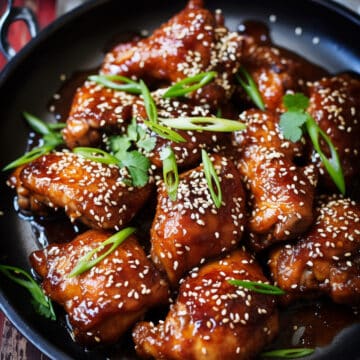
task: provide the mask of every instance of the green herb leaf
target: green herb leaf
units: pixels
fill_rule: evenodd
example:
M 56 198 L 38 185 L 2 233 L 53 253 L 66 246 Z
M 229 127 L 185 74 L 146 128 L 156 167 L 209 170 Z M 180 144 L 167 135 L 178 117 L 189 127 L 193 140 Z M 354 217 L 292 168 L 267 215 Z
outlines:
M 239 72 L 236 76 L 237 79 L 239 83 L 240 83 L 247 94 L 253 102 L 259 109 L 264 111 L 265 110 L 265 106 L 260 93 L 255 82 L 245 68 L 241 67 L 239 70 Z
M 212 81 L 217 75 L 217 73 L 213 71 L 208 72 L 204 72 L 194 76 L 186 78 L 178 82 L 172 86 L 163 94 L 163 98 L 169 98 L 183 96 L 197 90 Z
M 137 143 L 138 148 L 142 149 L 147 152 L 151 152 L 155 147 L 156 143 L 156 138 L 154 137 L 146 136 L 144 137 L 139 139 Z
M 171 147 L 165 147 L 161 152 L 160 157 L 163 162 L 163 177 L 166 188 L 169 196 L 172 201 L 176 201 L 177 195 L 177 191 L 179 183 L 178 167 L 177 166 L 175 155 Z
M 339 190 L 344 196 L 346 189 L 345 182 L 340 160 L 340 159 L 335 147 L 326 133 L 320 129 L 318 125 L 312 117 L 308 116 L 308 119 L 306 123 L 306 127 L 314 147 L 326 169 Z M 320 147 L 319 138 L 320 137 L 323 139 L 329 148 L 331 156 L 329 160 Z
M 156 105 L 147 86 L 146 85 L 143 80 L 140 80 L 140 84 L 141 92 L 143 98 L 147 116 L 148 117 L 148 121 L 152 123 L 157 123 L 158 119 L 158 115 Z
M 39 314 L 44 316 L 52 320 L 56 320 L 56 316 L 53 309 L 52 304 L 50 299 L 46 296 L 41 288 L 29 274 L 25 271 L 19 268 L 11 266 L 5 265 L 0 265 L 0 272 L 16 283 L 22 286 L 27 289 L 30 293 L 32 297 L 32 303 L 35 309 Z
M 23 115 L 25 119 L 31 128 L 36 132 L 42 135 L 46 135 L 50 133 L 51 133 L 51 131 L 46 123 L 41 120 L 33 115 L 27 112 L 23 112 Z
M 222 204 L 222 194 L 219 177 L 218 176 L 209 156 L 203 148 L 201 152 L 202 154 L 202 162 L 204 170 L 204 172 L 212 199 L 216 207 L 219 208 Z M 214 188 L 214 187 L 214 183 L 216 187 L 216 192 Z
M 280 118 L 279 126 L 284 138 L 289 140 L 293 142 L 296 142 L 300 140 L 303 134 L 302 126 L 304 125 L 307 120 L 307 115 L 303 113 L 299 112 L 291 111 L 282 114 Z
M 276 286 L 259 282 L 245 280 L 229 279 L 228 283 L 234 286 L 236 286 L 246 288 L 258 293 L 264 294 L 275 295 L 284 295 L 285 291 L 280 288 Z
M 123 91 L 128 93 L 137 94 L 141 94 L 141 89 L 139 83 L 129 78 L 123 76 L 117 75 L 91 75 L 88 79 L 104 86 L 118 91 Z
M 151 130 L 156 133 L 161 137 L 170 140 L 174 142 L 186 142 L 186 139 L 176 132 L 167 127 L 162 125 L 158 123 L 154 123 L 149 121 L 144 120 L 144 124 Z
M 100 149 L 88 147 L 77 147 L 73 149 L 74 153 L 92 161 L 98 162 L 110 165 L 115 165 L 119 166 L 119 159 L 114 156 Z
M 129 227 L 124 229 L 123 229 L 107 239 L 101 244 L 96 248 L 84 255 L 78 262 L 71 272 L 69 277 L 77 276 L 89 270 L 96 265 L 115 250 L 116 248 L 132 234 L 135 232 L 135 228 Z M 94 255 L 98 255 L 98 253 L 105 249 L 107 246 L 111 246 L 107 250 L 100 255 L 94 258 Z
M 309 105 L 309 98 L 304 95 L 304 94 L 300 93 L 297 93 L 293 94 L 288 94 L 284 95 L 283 99 L 283 103 L 286 108 L 290 111 L 295 111 L 293 112 L 300 111 L 306 111 Z
M 219 118 L 211 117 L 179 117 L 181 118 L 163 119 L 159 119 L 161 123 L 169 127 L 183 130 L 202 131 L 225 132 L 230 132 L 243 130 L 247 127 L 243 122 Z
M 138 151 L 134 150 L 129 152 L 125 152 L 121 158 L 121 163 L 129 170 L 132 180 L 134 186 L 141 187 L 147 184 L 149 178 L 148 171 L 151 165 L 149 159 Z
M 305 357 L 310 355 L 314 353 L 316 349 L 308 348 L 291 348 L 289 349 L 285 349 L 273 350 L 261 353 L 260 356 L 266 358 L 277 358 L 292 359 Z

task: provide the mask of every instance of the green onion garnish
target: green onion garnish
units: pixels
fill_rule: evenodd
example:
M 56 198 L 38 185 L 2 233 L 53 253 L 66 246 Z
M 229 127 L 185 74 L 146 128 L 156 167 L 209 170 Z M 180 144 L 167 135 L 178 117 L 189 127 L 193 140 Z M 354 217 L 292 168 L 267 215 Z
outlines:
M 308 348 L 291 348 L 289 349 L 284 349 L 274 350 L 263 352 L 259 355 L 262 357 L 267 358 L 277 358 L 292 359 L 305 357 L 314 353 L 316 349 Z
M 230 132 L 243 130 L 247 127 L 243 122 L 219 118 L 213 117 L 179 117 L 181 118 L 164 119 L 160 119 L 161 123 L 169 127 L 184 130 L 203 131 L 226 132 Z
M 179 183 L 179 178 L 177 165 L 175 156 L 173 151 L 171 147 L 166 147 L 161 151 L 160 157 L 163 162 L 163 177 L 166 188 L 169 196 L 172 201 L 175 201 L 177 197 L 177 191 Z
M 0 272 L 16 283 L 22 286 L 27 289 L 30 293 L 32 297 L 32 303 L 37 313 L 48 318 L 52 320 L 56 320 L 56 316 L 53 308 L 51 300 L 46 296 L 41 288 L 29 274 L 25 271 L 19 268 L 11 266 L 5 265 L 0 265 Z
M 172 86 L 163 94 L 163 98 L 167 98 L 178 97 L 183 96 L 200 88 L 212 81 L 218 74 L 214 71 L 204 72 L 194 76 L 186 78 L 178 82 Z
M 4 167 L 3 171 L 9 170 L 33 161 L 41 156 L 50 152 L 58 146 L 63 144 L 63 139 L 61 133 L 57 131 L 65 127 L 65 124 L 57 123 L 59 124 L 48 124 L 44 122 L 38 118 L 24 111 L 23 115 L 25 119 L 31 128 L 36 132 L 42 135 L 43 137 L 42 139 L 43 145 L 34 148 L 19 158 L 13 161 Z
M 157 123 L 158 121 L 158 115 L 156 105 L 147 86 L 146 85 L 143 80 L 140 80 L 140 85 L 141 93 L 143 98 L 147 116 L 149 121 L 153 123 Z
M 247 94 L 253 102 L 259 109 L 263 111 L 265 110 L 265 106 L 260 93 L 255 82 L 245 68 L 241 67 L 236 77 L 239 82 L 240 83 Z
M 158 123 L 154 123 L 149 121 L 144 120 L 144 124 L 151 130 L 156 133 L 161 137 L 170 140 L 174 142 L 186 142 L 186 139 L 182 136 L 176 132 L 169 128 Z
M 141 94 L 141 89 L 140 84 L 133 80 L 129 78 L 123 76 L 117 75 L 91 75 L 88 79 L 111 89 L 119 91 L 123 91 L 128 93 L 137 94 Z
M 89 270 L 96 265 L 111 253 L 135 231 L 136 228 L 128 227 L 111 236 L 96 248 L 89 252 L 81 258 L 71 272 L 69 277 L 73 277 L 81 274 Z M 111 245 L 109 249 L 98 257 L 93 258 L 93 256 L 104 249 L 105 247 Z
M 77 147 L 73 149 L 74 153 L 92 161 L 98 162 L 109 165 L 115 165 L 120 166 L 119 163 L 119 159 L 103 150 L 95 148 L 89 147 Z
M 212 199 L 214 203 L 217 208 L 221 208 L 220 207 L 222 203 L 222 193 L 220 183 L 220 181 L 213 164 L 209 156 L 203 148 L 201 152 L 202 154 L 202 161 L 204 172 Z M 215 183 L 216 189 L 217 190 L 215 193 L 214 185 Z
M 229 279 L 228 283 L 234 286 L 236 286 L 246 288 L 255 292 L 263 294 L 276 295 L 284 295 L 285 291 L 278 287 L 273 285 L 257 282 L 245 280 Z

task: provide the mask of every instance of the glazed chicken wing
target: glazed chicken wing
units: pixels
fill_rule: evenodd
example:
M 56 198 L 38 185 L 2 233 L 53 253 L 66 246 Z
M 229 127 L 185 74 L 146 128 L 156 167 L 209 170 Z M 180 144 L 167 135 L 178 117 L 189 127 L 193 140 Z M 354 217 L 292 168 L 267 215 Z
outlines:
M 348 75 L 342 75 L 324 79 L 310 84 L 310 103 L 309 112 L 319 125 L 322 130 L 326 132 L 337 149 L 341 162 L 347 186 L 351 188 L 354 184 L 354 177 L 360 173 L 360 143 L 359 139 L 360 127 L 360 81 L 352 78 Z M 324 167 L 317 153 L 313 153 L 313 161 L 320 170 L 321 178 L 321 183 L 329 190 L 336 191 L 334 184 Z M 323 146 L 324 152 L 327 153 L 327 147 Z
M 158 268 L 166 272 L 171 283 L 175 285 L 184 273 L 200 263 L 204 259 L 218 255 L 235 247 L 241 239 L 245 223 L 245 197 L 239 175 L 233 163 L 224 157 L 213 155 L 213 163 L 219 177 L 223 199 L 220 208 L 216 208 L 211 197 L 207 182 L 204 174 L 202 165 L 180 175 L 180 182 L 178 187 L 176 202 L 170 199 L 162 182 L 158 189 L 157 208 L 151 231 L 151 256 Z
M 78 155 L 67 152 L 59 152 L 45 155 L 16 170 L 8 183 L 17 189 L 19 207 L 25 210 L 44 211 L 44 205 L 53 208 L 63 208 L 71 220 L 79 220 L 91 227 L 101 229 L 118 229 L 130 221 L 150 196 L 152 184 L 148 184 L 140 189 L 128 185 L 129 177 L 125 169 L 120 169 L 114 165 L 108 165 L 88 160 Z
M 301 144 L 294 144 L 283 139 L 278 126 L 278 117 L 272 113 L 251 110 L 243 113 L 241 117 L 247 124 L 246 130 L 234 135 L 234 145 L 238 150 L 238 167 L 241 174 L 249 191 L 252 210 L 248 226 L 250 231 L 251 245 L 256 251 L 261 250 L 275 242 L 291 239 L 303 232 L 311 225 L 313 218 L 312 206 L 316 183 L 316 175 L 312 166 L 301 168 L 296 166 L 293 160 L 296 154 L 301 152 Z
M 132 105 L 137 97 L 122 91 L 116 91 L 90 81 L 86 81 L 85 84 L 78 89 L 75 95 L 63 134 L 64 140 L 69 148 L 73 148 L 77 146 L 94 146 L 99 145 L 103 134 L 122 133 L 126 132 L 126 128 L 132 117 Z
M 75 339 L 83 344 L 106 343 L 114 342 L 151 307 L 167 303 L 168 295 L 168 287 L 166 282 L 160 275 L 146 255 L 134 236 L 130 236 L 114 251 L 88 271 L 74 277 L 68 277 L 81 257 L 97 247 L 104 241 L 111 236 L 111 233 L 95 230 L 90 230 L 78 236 L 71 242 L 64 244 L 52 244 L 45 249 L 34 252 L 30 258 L 33 267 L 43 279 L 42 286 L 46 294 L 52 299 L 64 307 L 68 315 Z M 107 250 L 106 246 L 103 251 Z
M 300 297 L 328 294 L 335 302 L 356 305 L 360 304 L 360 206 L 349 199 L 327 197 L 318 204 L 318 215 L 316 221 L 310 230 L 299 238 L 296 243 L 283 245 L 273 251 L 269 262 L 273 278 L 280 287 L 287 291 L 287 301 Z
M 237 250 L 230 255 L 219 261 L 215 261 L 204 266 L 199 269 L 194 269 L 181 285 L 178 297 L 164 321 L 156 326 L 152 323 L 142 322 L 138 323 L 133 331 L 133 335 L 137 352 L 141 357 L 172 360 L 199 360 L 232 359 L 237 360 L 253 358 L 267 344 L 275 337 L 278 331 L 278 316 L 275 301 L 273 296 L 256 293 L 244 288 L 230 285 L 227 280 L 234 279 L 261 282 L 267 281 L 257 263 L 244 250 Z

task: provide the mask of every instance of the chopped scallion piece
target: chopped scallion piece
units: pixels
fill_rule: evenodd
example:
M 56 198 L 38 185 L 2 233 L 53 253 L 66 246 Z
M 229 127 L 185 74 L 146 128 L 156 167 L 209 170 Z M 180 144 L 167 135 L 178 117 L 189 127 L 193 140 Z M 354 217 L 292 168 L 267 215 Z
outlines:
M 314 353 L 315 349 L 309 348 L 292 348 L 288 349 L 284 349 L 274 350 L 263 352 L 259 355 L 262 357 L 267 358 L 277 358 L 292 359 L 305 357 L 310 355 Z
M 106 87 L 112 89 L 119 91 L 123 91 L 128 93 L 137 94 L 141 94 L 141 89 L 140 84 L 133 80 L 129 78 L 123 76 L 117 75 L 93 75 L 89 76 L 89 80 L 93 81 Z
M 280 288 L 276 286 L 259 282 L 244 280 L 230 279 L 232 280 L 228 280 L 228 283 L 234 286 L 236 286 L 246 288 L 255 292 L 263 294 L 276 295 L 284 295 L 285 291 Z
M 161 151 L 160 157 L 163 162 L 163 177 L 166 188 L 169 196 L 172 201 L 175 201 L 177 197 L 177 191 L 179 183 L 179 178 L 177 165 L 175 155 L 171 147 L 166 147 Z

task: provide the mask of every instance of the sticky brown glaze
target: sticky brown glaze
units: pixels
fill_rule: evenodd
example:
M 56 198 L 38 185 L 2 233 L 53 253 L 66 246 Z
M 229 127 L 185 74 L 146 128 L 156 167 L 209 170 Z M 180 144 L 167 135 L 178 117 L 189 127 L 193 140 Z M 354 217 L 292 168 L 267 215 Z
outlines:
M 313 201 L 316 184 L 316 174 L 312 165 L 303 168 L 295 166 L 294 159 L 296 154 L 301 154 L 302 150 L 301 142 L 294 144 L 288 141 L 284 140 L 278 126 L 278 116 L 268 112 L 262 112 L 258 110 L 250 110 L 242 113 L 241 118 L 247 125 L 246 131 L 235 133 L 233 143 L 238 151 L 237 156 L 238 168 L 243 178 L 250 195 L 251 212 L 248 226 L 250 231 L 251 246 L 257 251 L 261 250 L 276 242 L 291 239 L 303 232 L 310 226 L 313 220 Z
M 354 177 L 360 173 L 360 143 L 359 139 L 360 129 L 360 81 L 347 75 L 334 76 L 336 77 L 323 78 L 322 80 L 309 84 L 310 98 L 310 103 L 309 112 L 319 125 L 322 130 L 326 132 L 337 149 L 342 165 L 347 187 L 352 189 L 355 184 Z M 317 153 L 314 153 L 312 159 L 320 171 L 321 176 L 320 178 L 322 185 L 331 191 L 336 191 L 336 188 L 323 165 Z M 321 146 L 326 154 L 329 153 L 326 145 Z
M 116 91 L 90 81 L 86 81 L 83 86 L 78 88 L 72 103 L 71 110 L 66 122 L 66 126 L 62 133 L 67 146 L 71 148 L 78 146 L 94 146 L 99 145 L 103 134 L 116 133 L 122 133 L 126 132 L 126 128 L 132 117 L 132 105 L 137 97 L 121 91 Z
M 241 238 L 243 233 L 245 221 L 245 196 L 238 172 L 232 162 L 224 157 L 213 155 L 212 160 L 221 183 L 223 202 L 221 208 L 216 208 L 211 197 L 207 182 L 204 174 L 202 165 L 181 175 L 177 193 L 177 200 L 173 201 L 169 198 L 165 187 L 162 182 L 158 188 L 157 208 L 151 231 L 151 256 L 158 268 L 166 272 L 172 284 L 176 285 L 182 275 L 205 259 L 218 255 L 235 247 Z
M 44 210 L 44 205 L 51 208 L 63 208 L 71 220 L 79 220 L 92 228 L 105 229 L 119 229 L 131 220 L 150 196 L 152 184 L 148 184 L 140 189 L 128 185 L 129 178 L 126 169 L 120 169 L 114 165 L 108 165 L 91 161 L 72 153 L 66 152 L 59 152 L 45 155 L 24 166 L 15 172 L 9 181 L 9 185 L 17 189 L 19 197 L 19 205 L 22 209 L 31 211 Z
M 149 358 L 178 360 L 183 359 L 194 360 L 237 359 L 237 360 L 254 358 L 258 352 L 276 336 L 278 329 L 278 316 L 274 296 L 256 293 L 244 288 L 236 287 L 229 284 L 227 280 L 232 279 L 247 280 L 259 282 L 266 282 L 267 280 L 262 273 L 261 269 L 254 259 L 243 250 L 237 250 L 230 255 L 219 261 L 215 261 L 204 266 L 199 269 L 194 269 L 181 285 L 178 297 L 164 321 L 155 326 L 153 323 L 141 322 L 137 324 L 133 331 L 133 335 L 138 355 L 143 358 Z
M 95 230 L 90 230 L 78 236 L 71 242 L 64 244 L 52 244 L 45 249 L 34 252 L 30 257 L 31 263 L 34 268 L 43 279 L 42 286 L 45 292 L 50 298 L 64 307 L 69 319 L 75 339 L 83 344 L 110 343 L 117 341 L 122 334 L 151 307 L 168 302 L 168 285 L 148 258 L 134 236 L 130 236 L 117 249 L 88 271 L 74 277 L 68 276 L 81 257 L 97 247 L 104 241 L 111 236 L 111 233 Z M 103 251 L 107 250 L 106 246 Z
M 221 72 L 221 76 L 213 83 L 203 88 L 193 96 L 215 107 L 232 93 L 232 85 L 234 74 L 240 66 L 239 58 L 242 50 L 243 39 L 236 33 L 229 33 L 223 25 L 223 21 L 208 10 L 203 8 L 203 0 L 191 0 L 185 9 L 176 15 L 158 29 L 148 38 L 138 41 L 134 46 L 122 45 L 116 47 L 106 55 L 101 71 L 105 73 L 116 74 L 144 79 L 149 85 L 159 83 L 167 85 L 187 77 L 195 75 L 201 72 L 213 70 Z
M 334 197 L 325 197 L 318 204 L 316 221 L 310 230 L 299 238 L 296 243 L 283 245 L 272 252 L 269 262 L 273 278 L 280 287 L 287 291 L 288 295 L 284 300 L 287 302 L 300 297 L 317 296 L 327 293 L 335 302 L 355 305 L 359 305 L 360 301 L 360 206 L 351 200 Z

